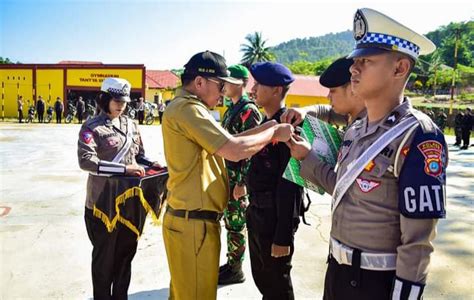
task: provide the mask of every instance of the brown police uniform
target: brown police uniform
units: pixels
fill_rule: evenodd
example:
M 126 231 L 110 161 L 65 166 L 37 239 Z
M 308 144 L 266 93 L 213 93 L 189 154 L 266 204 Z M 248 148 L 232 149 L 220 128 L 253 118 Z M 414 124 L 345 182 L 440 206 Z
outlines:
M 83 124 L 79 133 L 78 146 L 78 158 L 80 168 L 89 172 L 87 187 L 85 217 L 86 225 L 89 237 L 93 245 L 92 262 L 92 277 L 95 299 L 126 299 L 131 273 L 131 262 L 136 252 L 137 244 L 137 235 L 118 222 L 115 229 L 109 233 L 101 220 L 93 215 L 92 209 L 105 193 L 108 186 L 106 176 L 115 175 L 124 175 L 126 165 L 138 163 L 151 166 L 153 162 L 146 158 L 137 125 L 125 116 L 121 116 L 113 121 L 105 113 L 101 114 L 87 121 Z M 127 140 L 127 135 L 132 139 L 130 148 L 119 161 L 113 162 L 116 155 L 120 152 Z
M 401 121 L 414 115 L 420 126 L 411 128 L 404 134 L 394 140 L 377 155 L 351 185 L 332 215 L 331 244 L 331 252 L 325 287 L 325 295 L 332 299 L 343 299 L 346 291 L 351 294 L 352 299 L 388 299 L 390 292 L 407 283 L 422 293 L 426 279 L 437 219 L 445 216 L 444 204 L 445 194 L 445 171 L 447 163 L 447 147 L 443 135 L 429 117 L 413 109 L 407 99 L 377 124 L 367 124 L 367 117 L 355 122 L 345 134 L 338 160 L 337 172 L 331 167 L 318 159 L 315 153 L 311 152 L 302 162 L 301 176 L 318 184 L 329 193 L 333 193 L 336 183 L 346 171 L 350 163 L 356 160 L 364 151 L 387 131 Z M 381 256 L 368 258 L 367 253 Z

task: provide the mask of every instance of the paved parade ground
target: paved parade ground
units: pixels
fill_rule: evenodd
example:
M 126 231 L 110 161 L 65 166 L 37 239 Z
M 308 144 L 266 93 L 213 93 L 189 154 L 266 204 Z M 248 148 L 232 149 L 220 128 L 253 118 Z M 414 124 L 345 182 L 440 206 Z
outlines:
M 92 246 L 87 236 L 83 214 L 87 173 L 78 168 L 76 147 L 79 125 L 31 124 L 0 123 L 0 299 L 90 299 L 92 295 L 90 268 Z M 450 145 L 447 184 L 447 219 L 440 221 L 427 286 L 425 290 L 425 299 L 474 299 L 474 148 L 462 151 Z M 313 195 L 313 203 L 307 218 L 311 226 L 301 225 L 296 236 L 292 275 L 296 299 L 321 299 L 325 271 L 330 223 L 330 200 L 328 196 Z M 169 275 L 160 226 L 154 226 L 148 219 L 133 264 L 131 285 L 129 291 L 129 299 L 168 299 Z M 251 278 L 249 259 L 247 254 L 244 266 L 247 279 L 244 284 L 218 287 L 218 299 L 262 299 Z M 147 155 L 164 163 L 160 126 L 140 126 Z M 225 256 L 225 243 L 222 243 L 221 262 Z M 222 226 L 222 241 L 225 242 L 225 230 Z M 448 137 L 448 144 L 453 145 L 453 137 Z

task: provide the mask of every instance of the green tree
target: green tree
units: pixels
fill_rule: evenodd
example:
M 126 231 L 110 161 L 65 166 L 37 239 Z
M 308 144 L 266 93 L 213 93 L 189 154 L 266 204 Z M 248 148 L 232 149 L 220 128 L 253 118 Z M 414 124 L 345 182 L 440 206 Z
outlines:
M 454 57 L 456 38 L 457 36 L 458 44 L 457 62 L 466 66 L 474 67 L 474 62 L 473 58 L 474 52 L 474 21 L 470 21 L 465 23 L 451 23 L 446 26 L 442 26 L 436 30 L 425 35 L 438 47 L 437 51 L 443 63 L 454 68 Z M 427 60 L 429 60 L 433 54 L 429 55 Z
M 245 37 L 247 44 L 241 44 L 241 48 L 240 51 L 243 52 L 243 56 L 240 63 L 248 67 L 257 62 L 261 62 L 274 60 L 274 56 L 270 51 L 270 47 L 266 47 L 265 45 L 267 41 L 262 38 L 262 33 L 256 32 L 254 34 L 250 34 Z
M 313 75 L 315 74 L 315 63 L 310 62 L 302 60 L 299 60 L 292 63 L 286 65 L 294 74 Z
M 313 74 L 319 76 L 332 64 L 335 59 L 331 57 L 319 61 L 315 63 L 315 67 L 314 72 Z
M 10 60 L 11 59 L 7 58 L 0 57 L 0 64 L 11 64 L 14 62 L 10 61 Z

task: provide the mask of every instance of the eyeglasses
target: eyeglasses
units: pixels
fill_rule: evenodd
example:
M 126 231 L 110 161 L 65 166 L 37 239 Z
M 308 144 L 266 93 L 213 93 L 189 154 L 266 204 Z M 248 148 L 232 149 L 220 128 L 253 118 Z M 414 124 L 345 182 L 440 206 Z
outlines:
M 219 88 L 219 90 L 222 94 L 224 91 L 225 87 L 225 83 L 222 81 L 215 80 L 210 78 L 206 78 L 207 80 L 212 82 L 218 84 Z

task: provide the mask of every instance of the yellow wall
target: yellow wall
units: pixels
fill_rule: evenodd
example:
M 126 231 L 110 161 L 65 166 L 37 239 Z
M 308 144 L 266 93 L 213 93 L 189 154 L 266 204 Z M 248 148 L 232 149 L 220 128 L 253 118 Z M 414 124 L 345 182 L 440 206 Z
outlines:
M 145 92 L 145 99 L 150 102 L 154 102 L 154 98 L 156 94 L 157 95 L 161 94 L 161 99 L 164 101 L 173 99 L 175 96 L 174 90 L 159 89 L 151 88 L 147 88 Z
M 4 97 L 4 117 L 15 117 L 18 115 L 17 110 L 17 96 L 22 94 L 24 103 L 23 110 L 24 115 L 26 114 L 28 107 L 27 100 L 33 100 L 33 69 L 0 69 L 0 90 L 2 81 L 4 85 L 3 91 Z M 2 112 L 0 111 L 0 116 L 2 116 Z M 19 83 L 19 89 L 17 86 Z M 0 108 L 1 110 L 1 103 L 0 104 Z M 0 99 L 1 101 L 1 94 Z
M 36 85 L 37 91 L 36 96 L 37 100 L 39 96 L 42 96 L 45 101 L 47 105 L 53 105 L 57 97 L 61 97 L 64 102 L 64 71 L 61 69 L 37 69 L 36 74 Z M 47 102 L 50 100 L 50 103 Z
M 1 83 L 4 83 L 3 94 L 4 92 L 4 117 L 17 117 L 17 96 L 22 94 L 24 102 L 23 111 L 25 117 L 29 105 L 28 100 L 33 103 L 35 94 L 37 99 L 41 95 L 46 102 L 51 98 L 51 105 L 53 105 L 56 98 L 61 97 L 64 101 L 64 85 L 82 87 L 99 87 L 105 76 L 113 76 L 127 79 L 131 84 L 133 89 L 141 89 L 144 73 L 142 69 L 67 69 L 67 83 L 64 82 L 64 70 L 52 68 L 50 69 L 36 69 L 36 91 L 33 90 L 33 67 L 25 67 L 25 69 L 1 69 L 0 65 L 0 94 L 1 92 Z M 168 98 L 170 92 L 164 91 L 164 99 Z M 1 105 L 0 101 L 0 117 L 2 117 Z M 19 83 L 19 88 L 16 87 Z
M 286 106 L 289 107 L 301 107 L 313 105 L 318 104 L 329 104 L 329 99 L 326 97 L 307 96 L 293 95 L 288 95 L 286 98 Z
M 103 80 L 107 77 L 118 77 L 123 78 L 129 81 L 133 89 L 142 89 L 142 80 L 144 75 L 142 69 L 67 69 L 67 85 L 70 86 L 93 87 L 100 87 Z

